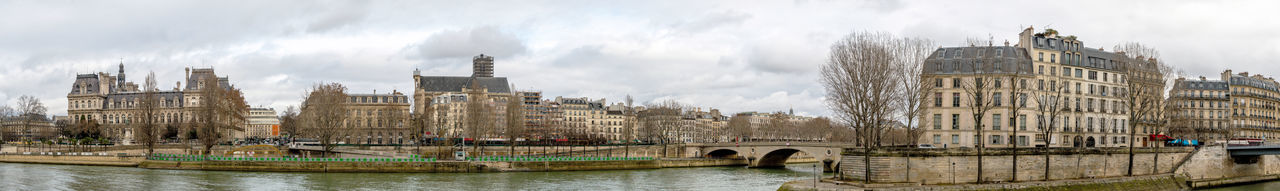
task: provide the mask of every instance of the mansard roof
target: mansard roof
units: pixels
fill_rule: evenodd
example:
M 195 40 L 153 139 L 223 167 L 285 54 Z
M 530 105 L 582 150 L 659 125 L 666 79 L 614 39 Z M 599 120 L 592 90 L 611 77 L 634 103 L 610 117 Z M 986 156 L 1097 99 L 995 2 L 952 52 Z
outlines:
M 474 83 L 479 86 L 486 88 L 489 93 L 510 93 L 510 88 L 506 77 L 468 77 L 446 76 L 421 76 L 420 81 L 419 88 L 428 92 L 460 92 L 465 88 L 469 88 Z
M 980 47 L 948 47 L 940 48 L 934 51 L 925 62 L 924 73 L 935 74 L 960 74 L 973 73 L 996 74 L 1010 74 L 1012 73 L 1031 74 L 1033 66 L 1031 60 L 1025 49 L 1011 46 L 982 46 Z M 983 67 L 978 67 L 976 72 L 974 66 L 981 62 Z

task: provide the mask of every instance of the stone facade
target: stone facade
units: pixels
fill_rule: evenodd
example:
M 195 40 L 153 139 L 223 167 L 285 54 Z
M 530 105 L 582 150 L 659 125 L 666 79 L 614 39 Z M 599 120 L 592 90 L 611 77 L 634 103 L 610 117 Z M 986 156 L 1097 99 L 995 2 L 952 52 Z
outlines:
M 1246 72 L 1232 74 L 1232 71 L 1228 70 L 1222 73 L 1222 79 L 1230 85 L 1231 113 L 1230 118 L 1235 137 L 1262 139 L 1269 141 L 1280 141 L 1280 104 L 1280 84 L 1272 78 L 1257 74 L 1251 75 Z
M 266 138 L 279 136 L 280 131 L 279 129 L 280 121 L 274 109 L 270 108 L 250 108 L 244 135 L 248 138 Z
M 104 134 L 108 137 L 112 137 L 121 144 L 131 144 L 133 139 L 132 125 L 143 118 L 137 109 L 144 93 L 138 89 L 138 85 L 126 81 L 124 65 L 120 64 L 118 74 L 114 76 L 104 72 L 93 74 L 78 74 L 71 90 L 67 95 L 68 101 L 68 115 L 74 123 L 92 121 L 102 125 Z M 176 83 L 172 90 L 159 90 L 157 94 L 159 101 L 158 115 L 156 121 L 162 124 L 174 124 L 190 122 L 195 119 L 195 114 L 202 106 L 203 96 L 199 93 L 209 84 L 215 83 L 224 88 L 233 88 L 226 77 L 218 77 L 212 68 L 194 69 L 187 68 L 184 81 L 188 84 L 183 88 L 182 82 Z M 244 122 L 228 122 L 234 127 L 224 132 L 224 137 L 242 137 Z M 228 100 L 243 103 L 245 100 Z
M 1184 138 L 1210 142 L 1228 139 L 1231 109 L 1230 101 L 1229 86 L 1227 82 L 1218 80 L 1209 80 L 1202 77 L 1198 80 L 1191 80 L 1183 78 L 1177 79 L 1173 88 L 1170 92 L 1169 103 L 1172 109 L 1168 114 L 1170 120 L 1169 135 L 1174 138 Z
M 410 103 L 408 97 L 402 93 L 393 91 L 387 94 L 348 94 L 350 100 L 347 104 L 347 109 L 351 111 L 347 121 L 349 129 L 340 142 L 348 144 L 373 144 L 377 145 L 392 144 L 407 144 L 412 143 L 411 134 L 412 130 L 409 126 Z
M 1015 163 L 1011 154 L 1015 149 L 989 149 L 983 157 L 983 181 L 988 182 L 1015 182 L 1012 177 L 1014 165 L 1017 164 L 1017 181 L 1038 181 L 1045 180 L 1045 155 L 1049 155 L 1049 180 L 1079 179 L 1086 178 L 1117 177 L 1126 175 L 1128 164 L 1128 148 L 1091 148 L 1087 149 L 1055 148 L 1047 152 L 1037 148 L 1016 149 L 1019 154 Z M 952 149 L 931 149 L 899 150 L 891 152 L 881 151 L 873 151 L 871 157 L 872 182 L 881 183 L 957 184 L 978 182 L 976 150 L 969 148 L 954 148 Z M 1188 147 L 1176 147 L 1157 150 L 1146 148 L 1135 151 L 1134 175 L 1148 175 L 1173 172 L 1176 167 L 1189 157 L 1193 149 Z M 865 180 L 865 158 L 860 149 L 850 149 L 845 152 L 838 165 L 843 178 L 853 180 Z
M 432 127 L 427 127 L 429 133 L 428 137 L 456 137 L 476 138 L 480 137 L 497 138 L 501 136 L 505 125 L 505 102 L 510 101 L 521 101 L 522 97 L 513 93 L 506 77 L 493 77 L 493 56 L 480 55 L 473 58 L 473 74 L 469 76 L 422 76 L 419 70 L 414 71 L 413 78 L 415 83 L 413 111 L 423 113 L 415 113 L 415 115 L 432 115 L 434 120 Z M 494 122 L 494 127 L 500 127 L 489 135 L 462 135 L 463 130 L 468 128 L 464 122 L 466 107 L 470 99 L 479 99 L 483 103 L 489 105 L 489 112 Z M 432 107 L 435 113 L 425 113 L 427 107 Z
M 934 92 L 926 94 L 924 102 L 929 107 L 919 120 L 925 131 L 920 141 L 943 147 L 974 147 L 980 145 L 993 148 L 1042 146 L 1055 147 L 1117 147 L 1128 146 L 1130 129 L 1127 109 L 1122 96 L 1127 90 L 1126 74 L 1132 69 L 1149 69 L 1154 66 L 1131 60 L 1121 54 L 1085 47 L 1081 41 L 1072 36 L 1058 36 L 1056 32 L 1034 33 L 1031 27 L 1019 33 L 1019 41 L 1015 46 L 979 45 L 939 48 L 925 62 L 923 78 L 932 82 Z M 973 100 L 965 88 L 977 83 L 976 79 L 988 79 L 991 95 L 983 95 L 994 101 L 994 107 L 983 116 L 979 125 L 973 117 Z M 1045 137 L 1040 130 L 1046 128 L 1053 131 L 1053 137 Z M 1153 92 L 1152 97 L 1163 97 L 1163 93 Z M 1051 110 L 1056 110 L 1055 114 L 1044 116 Z M 978 135 L 978 128 L 982 128 L 982 134 Z

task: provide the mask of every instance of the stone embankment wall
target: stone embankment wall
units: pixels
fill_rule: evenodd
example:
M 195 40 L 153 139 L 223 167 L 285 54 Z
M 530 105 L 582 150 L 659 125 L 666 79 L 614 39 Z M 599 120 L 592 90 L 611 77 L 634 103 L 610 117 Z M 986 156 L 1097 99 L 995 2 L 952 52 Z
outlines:
M 1052 148 L 1048 150 L 1041 148 L 1028 148 L 1026 149 L 987 149 L 983 156 L 983 181 L 990 182 L 1042 181 L 1045 177 L 1046 156 L 1048 156 L 1049 172 L 1049 180 L 1119 177 L 1127 175 L 1129 148 Z M 877 150 L 871 151 L 871 181 L 877 183 L 905 183 L 929 185 L 938 184 L 962 184 L 978 182 L 978 158 L 976 150 L 971 148 L 952 148 L 948 149 L 909 149 Z M 1148 148 L 1135 148 L 1133 175 L 1149 175 L 1173 172 L 1177 165 L 1187 158 L 1194 149 L 1186 147 L 1156 149 Z M 859 148 L 845 151 L 839 166 L 841 178 L 851 180 L 863 180 L 866 176 L 865 154 Z M 1017 171 L 1017 180 L 1013 179 L 1013 169 L 1016 165 Z M 1013 162 L 1013 155 L 1016 151 L 1017 155 L 1017 163 Z
M 120 166 L 131 167 L 136 166 L 145 159 L 142 157 L 129 157 L 107 156 L 79 156 L 57 155 L 25 155 L 5 154 L 0 156 L 0 162 L 23 163 L 52 164 L 81 165 L 104 166 Z
M 288 162 L 266 161 L 198 161 L 194 162 L 160 161 L 147 160 L 137 166 L 141 168 L 164 169 L 191 170 L 245 171 L 282 172 L 478 172 L 493 171 L 482 166 L 467 162 Z
M 743 159 L 665 159 L 660 161 L 662 168 L 672 168 L 695 167 L 725 166 L 744 166 L 748 165 L 748 161 Z
M 626 146 L 618 145 L 616 146 L 518 146 L 514 150 L 514 156 L 574 156 L 645 157 L 663 158 L 663 147 L 659 145 L 636 145 Z M 442 155 L 437 158 L 451 157 L 456 147 L 422 146 L 403 146 L 399 147 L 385 146 L 362 147 L 358 146 L 339 146 L 334 150 L 359 150 L 384 153 L 383 157 L 394 156 L 406 156 L 419 151 L 418 155 L 429 156 Z M 466 147 L 462 150 L 467 152 L 469 156 L 512 156 L 512 148 L 505 146 L 486 146 L 482 148 Z M 684 148 L 679 145 L 667 145 L 667 155 L 677 158 Z
M 1272 155 L 1268 155 L 1252 157 L 1240 157 L 1240 163 L 1227 152 L 1225 147 L 1221 145 L 1215 146 L 1207 146 L 1195 153 L 1193 157 L 1175 171 L 1176 175 L 1187 177 L 1189 185 L 1196 188 L 1203 187 L 1209 187 L 1221 185 L 1272 180 L 1280 178 L 1280 156 Z
M 900 191 L 943 191 L 966 190 L 987 190 L 1020 191 L 1074 190 L 1112 190 L 1135 191 L 1155 191 L 1186 190 L 1190 189 L 1184 185 L 1185 180 L 1181 177 L 1169 174 L 1157 175 L 1088 179 L 1045 181 L 1024 182 L 995 184 L 968 184 L 946 185 L 911 185 L 907 186 L 895 185 L 880 185 L 876 187 L 862 187 L 858 183 L 840 182 L 825 180 L 815 184 L 812 179 L 790 181 L 781 186 L 778 190 L 818 190 L 823 191 L 830 190 L 834 191 L 855 190 Z
M 535 161 L 513 162 L 479 162 L 457 161 L 425 162 L 318 162 L 244 161 L 204 161 L 188 162 L 166 161 L 144 161 L 136 166 L 143 168 L 189 170 L 251 171 L 282 172 L 429 172 L 452 173 L 481 172 L 519 172 L 564 171 L 616 170 L 671 168 L 680 167 L 733 166 L 745 165 L 747 161 L 737 160 L 695 159 L 677 159 L 673 160 L 604 161 Z

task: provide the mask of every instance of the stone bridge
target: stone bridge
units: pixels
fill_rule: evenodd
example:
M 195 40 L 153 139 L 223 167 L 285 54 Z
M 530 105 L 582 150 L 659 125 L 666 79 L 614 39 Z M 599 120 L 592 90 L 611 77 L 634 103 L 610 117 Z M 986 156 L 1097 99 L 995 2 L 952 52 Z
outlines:
M 744 142 L 742 143 L 692 143 L 684 145 L 685 157 L 696 158 L 740 158 L 748 160 L 748 167 L 783 168 L 789 158 L 798 153 L 803 153 L 813 157 L 817 161 L 822 163 L 825 171 L 830 172 L 838 166 L 843 148 L 855 146 L 851 144 L 833 143 L 799 142 Z

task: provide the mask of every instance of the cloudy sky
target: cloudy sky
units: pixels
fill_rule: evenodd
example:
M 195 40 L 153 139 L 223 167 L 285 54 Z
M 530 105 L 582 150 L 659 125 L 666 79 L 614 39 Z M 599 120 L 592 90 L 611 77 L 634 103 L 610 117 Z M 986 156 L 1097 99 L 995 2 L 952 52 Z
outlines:
M 146 72 L 155 72 L 164 89 L 183 78 L 183 67 L 212 68 L 244 90 L 250 105 L 279 108 L 297 103 L 307 86 L 320 82 L 343 82 L 354 92 L 412 91 L 412 71 L 419 68 L 424 75 L 470 76 L 470 58 L 481 53 L 496 57 L 496 76 L 506 76 L 520 90 L 541 90 L 548 96 L 607 98 L 611 103 L 630 93 L 642 103 L 666 99 L 730 111 L 782 111 L 791 108 L 804 115 L 827 115 L 817 71 L 833 42 L 852 31 L 877 31 L 931 39 L 943 46 L 960 46 L 968 36 L 1015 42 L 1017 32 L 1028 26 L 1055 28 L 1065 35 L 1078 35 L 1086 46 L 1110 48 L 1120 43 L 1136 40 L 1161 50 L 1164 60 L 1192 75 L 1214 76 L 1225 69 L 1280 76 L 1280 14 L 1278 1 L 1076 1 L 1048 4 L 1038 1 L 834 1 L 812 0 L 780 1 L 363 1 L 83 1 L 45 0 L 41 1 L 0 1 L 0 100 L 12 106 L 20 95 L 34 95 L 44 101 L 52 114 L 66 114 L 66 96 L 77 73 L 114 72 L 123 59 L 129 80 L 141 82 Z

